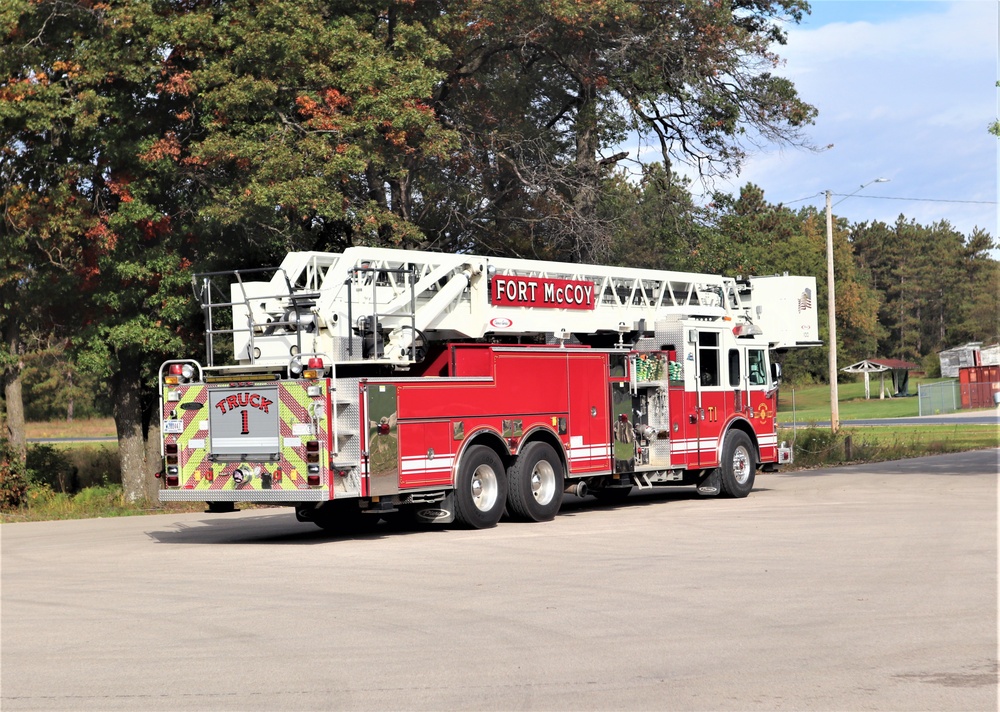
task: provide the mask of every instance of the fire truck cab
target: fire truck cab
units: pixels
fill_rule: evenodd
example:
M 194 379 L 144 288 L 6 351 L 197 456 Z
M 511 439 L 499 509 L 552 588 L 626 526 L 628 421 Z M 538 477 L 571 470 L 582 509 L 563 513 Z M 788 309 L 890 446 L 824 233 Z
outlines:
M 161 501 L 205 501 L 213 511 L 228 511 L 241 501 L 294 506 L 297 517 L 331 530 L 358 529 L 395 515 L 478 528 L 494 526 L 505 512 L 513 519 L 539 522 L 556 516 L 565 493 L 616 501 L 635 488 L 691 486 L 704 496 L 746 497 L 758 471 L 791 461 L 791 450 L 778 440 L 776 420 L 779 368 L 770 361 L 773 350 L 817 344 L 814 278 L 781 276 L 737 280 L 709 275 L 353 247 L 343 253 L 291 253 L 277 270 L 199 274 L 193 282 L 206 320 L 206 358 L 169 360 L 160 370 L 164 484 Z M 217 352 L 230 349 L 229 364 L 215 366 Z

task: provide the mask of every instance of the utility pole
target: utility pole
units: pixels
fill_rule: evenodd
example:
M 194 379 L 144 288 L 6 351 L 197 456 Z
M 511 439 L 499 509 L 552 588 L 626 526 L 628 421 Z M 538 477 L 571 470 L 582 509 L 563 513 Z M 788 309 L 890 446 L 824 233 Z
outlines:
M 835 435 L 840 429 L 837 374 L 837 347 L 836 324 L 835 289 L 833 245 L 832 191 L 826 190 L 826 222 L 828 287 L 829 367 L 830 400 L 831 414 L 831 430 Z
M 826 220 L 828 291 L 829 358 L 829 378 L 830 388 L 831 430 L 835 435 L 840 429 L 838 385 L 836 321 L 834 259 L 833 242 L 832 191 L 826 190 Z M 861 185 L 857 190 L 841 199 L 838 203 L 856 194 L 873 183 L 884 183 L 890 180 L 886 178 L 878 178 Z

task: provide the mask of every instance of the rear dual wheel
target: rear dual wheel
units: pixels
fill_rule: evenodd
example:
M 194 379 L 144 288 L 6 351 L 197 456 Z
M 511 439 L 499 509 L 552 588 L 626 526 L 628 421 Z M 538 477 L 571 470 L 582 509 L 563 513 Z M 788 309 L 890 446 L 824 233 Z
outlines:
M 487 446 L 473 444 L 462 457 L 456 478 L 454 495 L 455 501 L 455 518 L 461 525 L 475 529 L 489 528 L 495 526 L 503 514 L 507 493 L 507 483 L 503 463 L 497 453 Z
M 511 516 L 524 521 L 546 521 L 554 518 L 560 509 L 564 488 L 564 468 L 561 460 L 553 448 L 545 442 L 536 441 L 527 445 L 508 470 L 507 475 L 508 484 L 507 503 Z

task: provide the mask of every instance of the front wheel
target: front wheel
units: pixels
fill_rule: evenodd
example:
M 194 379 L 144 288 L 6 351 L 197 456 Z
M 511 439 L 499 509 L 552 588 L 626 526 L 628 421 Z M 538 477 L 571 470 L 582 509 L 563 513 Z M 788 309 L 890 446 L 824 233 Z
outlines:
M 503 514 L 507 490 L 507 482 L 504 476 L 504 466 L 499 456 L 491 448 L 481 445 L 474 445 L 462 456 L 455 484 L 455 518 L 461 525 L 475 529 L 489 528 L 495 526 Z
M 755 449 L 750 439 L 744 432 L 737 430 L 732 430 L 725 438 L 720 466 L 721 482 L 721 494 L 728 497 L 739 498 L 746 497 L 752 490 L 755 478 L 756 464 Z
M 546 521 L 554 518 L 560 509 L 564 486 L 564 469 L 561 461 L 553 448 L 545 442 L 537 441 L 526 446 L 507 472 L 508 486 L 508 505 L 512 516 L 523 521 Z

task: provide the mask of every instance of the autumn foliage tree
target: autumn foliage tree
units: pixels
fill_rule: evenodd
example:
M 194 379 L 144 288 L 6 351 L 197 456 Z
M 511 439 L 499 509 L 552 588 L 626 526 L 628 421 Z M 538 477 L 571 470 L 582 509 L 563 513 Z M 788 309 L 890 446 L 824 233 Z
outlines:
M 676 168 L 685 163 L 703 176 L 734 172 L 755 143 L 805 143 L 801 131 L 817 114 L 788 80 L 773 74 L 786 29 L 808 10 L 805 0 L 594 0 L 225 0 L 8 0 L 0 6 L 0 170 L 4 210 L 0 248 L 0 361 L 9 434 L 23 455 L 22 373 L 29 344 L 66 344 L 65 358 L 108 386 L 117 426 L 126 494 L 133 500 L 152 495 L 150 473 L 158 467 L 155 376 L 163 359 L 197 352 L 201 326 L 189 285 L 195 271 L 275 264 L 290 249 L 336 250 L 362 244 L 731 272 L 791 270 L 823 277 L 817 216 L 767 204 L 759 187 L 697 207 Z M 892 338 L 921 352 L 945 337 L 995 332 L 995 302 L 977 297 L 997 275 L 988 234 L 957 240 L 946 225 L 929 229 L 947 245 L 949 290 L 914 292 L 934 271 L 925 259 L 889 264 L 866 246 L 883 240 L 884 226 L 852 235 L 846 223 L 837 222 L 837 261 L 858 266 L 838 272 L 847 352 L 867 350 L 884 323 Z M 626 172 L 624 141 L 651 143 L 656 161 Z M 919 226 L 900 225 L 888 243 L 911 233 L 930 245 Z M 937 336 L 903 319 L 913 306 Z M 868 281 L 888 295 L 884 308 L 871 293 Z M 975 307 L 963 307 L 956 294 L 973 295 Z
M 27 316 L 21 297 L 30 288 L 39 298 L 37 311 L 71 317 L 77 362 L 106 379 L 112 392 L 126 494 L 131 500 L 149 497 L 158 460 L 153 382 L 160 360 L 190 350 L 194 312 L 188 285 L 194 264 L 207 269 L 223 254 L 230 263 L 271 261 L 288 249 L 366 243 L 394 244 L 416 239 L 417 228 L 379 200 L 379 188 L 367 181 L 367 168 L 374 165 L 395 175 L 406 160 L 443 150 L 449 140 L 425 101 L 438 74 L 429 67 L 438 50 L 421 28 L 389 23 L 383 12 L 344 16 L 324 2 L 142 3 L 42 2 L 13 2 L 0 16 L 5 43 L 0 76 L 4 130 L 4 302 L 16 316 L 4 316 L 4 335 L 21 333 Z M 67 300 L 60 288 L 80 298 Z
M 601 191 L 627 153 L 620 146 L 632 132 L 653 142 L 670 178 L 674 162 L 685 162 L 707 176 L 739 167 L 749 141 L 801 142 L 800 129 L 814 119 L 815 109 L 800 99 L 790 81 L 770 73 L 779 60 L 771 47 L 784 41 L 784 24 L 800 20 L 808 5 L 798 0 L 706 2 L 608 0 L 604 2 L 489 0 L 441 0 L 400 7 L 399 13 L 420 18 L 450 50 L 438 65 L 445 75 L 435 90 L 434 107 L 442 122 L 461 136 L 461 148 L 447 164 L 428 164 L 412 174 L 420 187 L 419 196 L 434 196 L 433 205 L 411 211 L 433 245 L 486 252 L 593 261 L 606 260 L 612 251 L 613 221 L 599 208 Z

